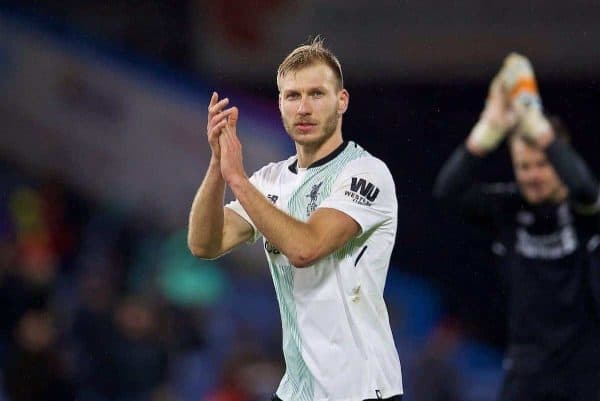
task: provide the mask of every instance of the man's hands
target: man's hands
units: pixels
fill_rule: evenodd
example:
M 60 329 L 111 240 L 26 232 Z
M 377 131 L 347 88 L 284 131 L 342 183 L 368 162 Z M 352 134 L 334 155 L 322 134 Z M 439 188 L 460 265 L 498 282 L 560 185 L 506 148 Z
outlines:
M 485 107 L 478 122 L 472 130 L 467 140 L 467 147 L 472 153 L 482 157 L 496 148 L 510 130 L 515 129 L 510 135 L 519 135 L 530 143 L 544 148 L 555 138 L 551 126 L 542 111 L 542 106 L 532 66 L 527 58 L 517 53 L 511 53 L 505 59 L 502 67 L 491 83 Z
M 219 163 L 221 174 L 224 180 L 230 185 L 240 179 L 246 178 L 246 174 L 243 166 L 242 147 L 237 135 L 237 123 L 239 111 L 236 106 L 225 109 L 229 103 L 228 97 L 220 100 L 217 92 L 213 92 L 208 108 L 207 137 L 212 153 L 212 157 L 211 162 Z
M 219 143 L 221 151 L 221 161 L 220 163 L 222 176 L 228 184 L 232 187 L 241 180 L 247 178 L 243 165 L 243 161 L 242 146 L 237 135 L 237 129 L 238 111 L 237 107 L 232 107 L 226 123 L 222 129 L 219 138 Z
M 521 136 L 530 143 L 543 147 L 547 146 L 554 138 L 552 127 L 544 115 L 542 109 L 542 104 L 537 85 L 532 65 L 526 57 L 517 53 L 511 53 L 506 58 L 501 73 L 503 84 L 509 96 L 511 107 L 515 112 L 518 118 L 518 123 L 515 134 Z
M 229 104 L 229 99 L 225 98 L 219 101 L 219 96 L 217 92 L 213 92 L 208 108 L 207 129 L 207 137 L 212 153 L 212 160 L 219 162 L 221 153 L 219 142 L 219 138 L 221 131 L 225 126 L 227 122 L 227 118 L 232 112 L 234 108 L 224 109 Z
M 506 90 L 513 109 L 521 116 L 527 108 L 534 108 L 541 109 L 542 105 L 532 65 L 527 58 L 517 53 L 510 53 L 504 60 L 500 75 L 503 85 Z
M 504 138 L 507 131 L 513 127 L 516 121 L 516 115 L 510 107 L 503 84 L 499 73 L 493 80 L 490 86 L 488 96 L 485 107 L 478 122 L 472 130 L 467 141 L 467 146 L 471 152 L 482 157 L 496 148 Z

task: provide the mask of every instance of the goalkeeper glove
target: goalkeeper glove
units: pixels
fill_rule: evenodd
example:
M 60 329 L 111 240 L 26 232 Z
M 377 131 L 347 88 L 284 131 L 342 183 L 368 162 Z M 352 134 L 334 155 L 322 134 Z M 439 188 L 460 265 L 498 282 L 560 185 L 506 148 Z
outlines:
M 513 112 L 509 110 L 503 88 L 501 79 L 497 76 L 492 82 L 484 110 L 477 124 L 473 127 L 468 140 L 475 148 L 484 153 L 487 153 L 495 149 L 505 137 L 506 133 L 515 123 L 515 117 Z
M 532 66 L 529 60 L 525 57 L 516 53 L 511 53 L 505 60 L 500 75 L 504 86 L 508 92 L 511 105 L 517 116 L 518 121 L 516 134 L 521 136 L 530 141 L 537 142 L 540 137 L 549 131 L 551 127 L 542 110 L 542 104 Z

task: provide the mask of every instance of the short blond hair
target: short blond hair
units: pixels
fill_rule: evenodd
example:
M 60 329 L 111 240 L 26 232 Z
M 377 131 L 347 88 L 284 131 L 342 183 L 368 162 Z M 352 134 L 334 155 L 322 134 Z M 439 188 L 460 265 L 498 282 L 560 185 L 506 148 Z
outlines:
M 302 45 L 293 50 L 283 61 L 278 68 L 277 73 L 277 84 L 280 89 L 280 80 L 290 72 L 295 72 L 303 68 L 320 63 L 327 65 L 333 71 L 336 78 L 337 91 L 344 88 L 343 81 L 343 77 L 341 65 L 337 57 L 328 49 L 324 45 L 324 39 L 318 34 L 310 43 Z

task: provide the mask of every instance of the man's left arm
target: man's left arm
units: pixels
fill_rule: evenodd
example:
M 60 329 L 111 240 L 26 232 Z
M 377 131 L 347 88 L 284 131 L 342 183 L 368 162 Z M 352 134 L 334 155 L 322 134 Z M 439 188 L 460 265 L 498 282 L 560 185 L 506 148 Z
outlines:
M 245 177 L 235 177 L 228 182 L 236 197 L 264 237 L 286 256 L 295 267 L 307 267 L 340 248 L 349 240 L 358 234 L 360 230 L 359 226 L 353 219 L 343 212 L 333 209 L 316 209 L 307 221 L 303 222 L 291 216 L 272 205 Z
M 546 153 L 549 160 L 556 170 L 561 179 L 569 189 L 572 199 L 580 205 L 585 206 L 595 206 L 596 209 L 600 209 L 599 199 L 599 195 L 600 190 L 598 182 L 583 159 L 579 155 L 569 144 L 562 140 L 556 138 L 546 149 Z
M 552 128 L 535 140 L 537 144 L 543 148 L 549 161 L 556 171 L 562 181 L 567 187 L 569 191 L 571 199 L 579 206 L 594 211 L 600 211 L 600 188 L 598 182 L 585 162 L 569 143 L 562 139 L 557 137 Z

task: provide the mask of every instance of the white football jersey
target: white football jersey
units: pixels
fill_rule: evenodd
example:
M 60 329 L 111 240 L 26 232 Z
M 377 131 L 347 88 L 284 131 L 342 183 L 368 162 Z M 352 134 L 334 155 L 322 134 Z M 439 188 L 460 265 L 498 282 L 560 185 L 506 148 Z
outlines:
M 281 314 L 283 334 L 283 350 L 287 369 L 276 393 L 283 401 L 354 401 L 372 398 L 386 398 L 403 393 L 400 364 L 393 338 L 383 297 L 384 287 L 397 227 L 397 204 L 394 181 L 386 165 L 353 142 L 346 142 L 328 156 L 305 169 L 297 168 L 296 156 L 280 162 L 269 164 L 253 174 L 250 180 L 275 206 L 303 222 L 318 208 L 330 208 L 338 210 L 353 218 L 360 225 L 361 233 L 334 253 L 305 268 L 297 268 L 264 238 L 264 246 L 272 275 Z M 226 205 L 245 219 L 254 229 L 254 241 L 262 236 L 237 200 Z

